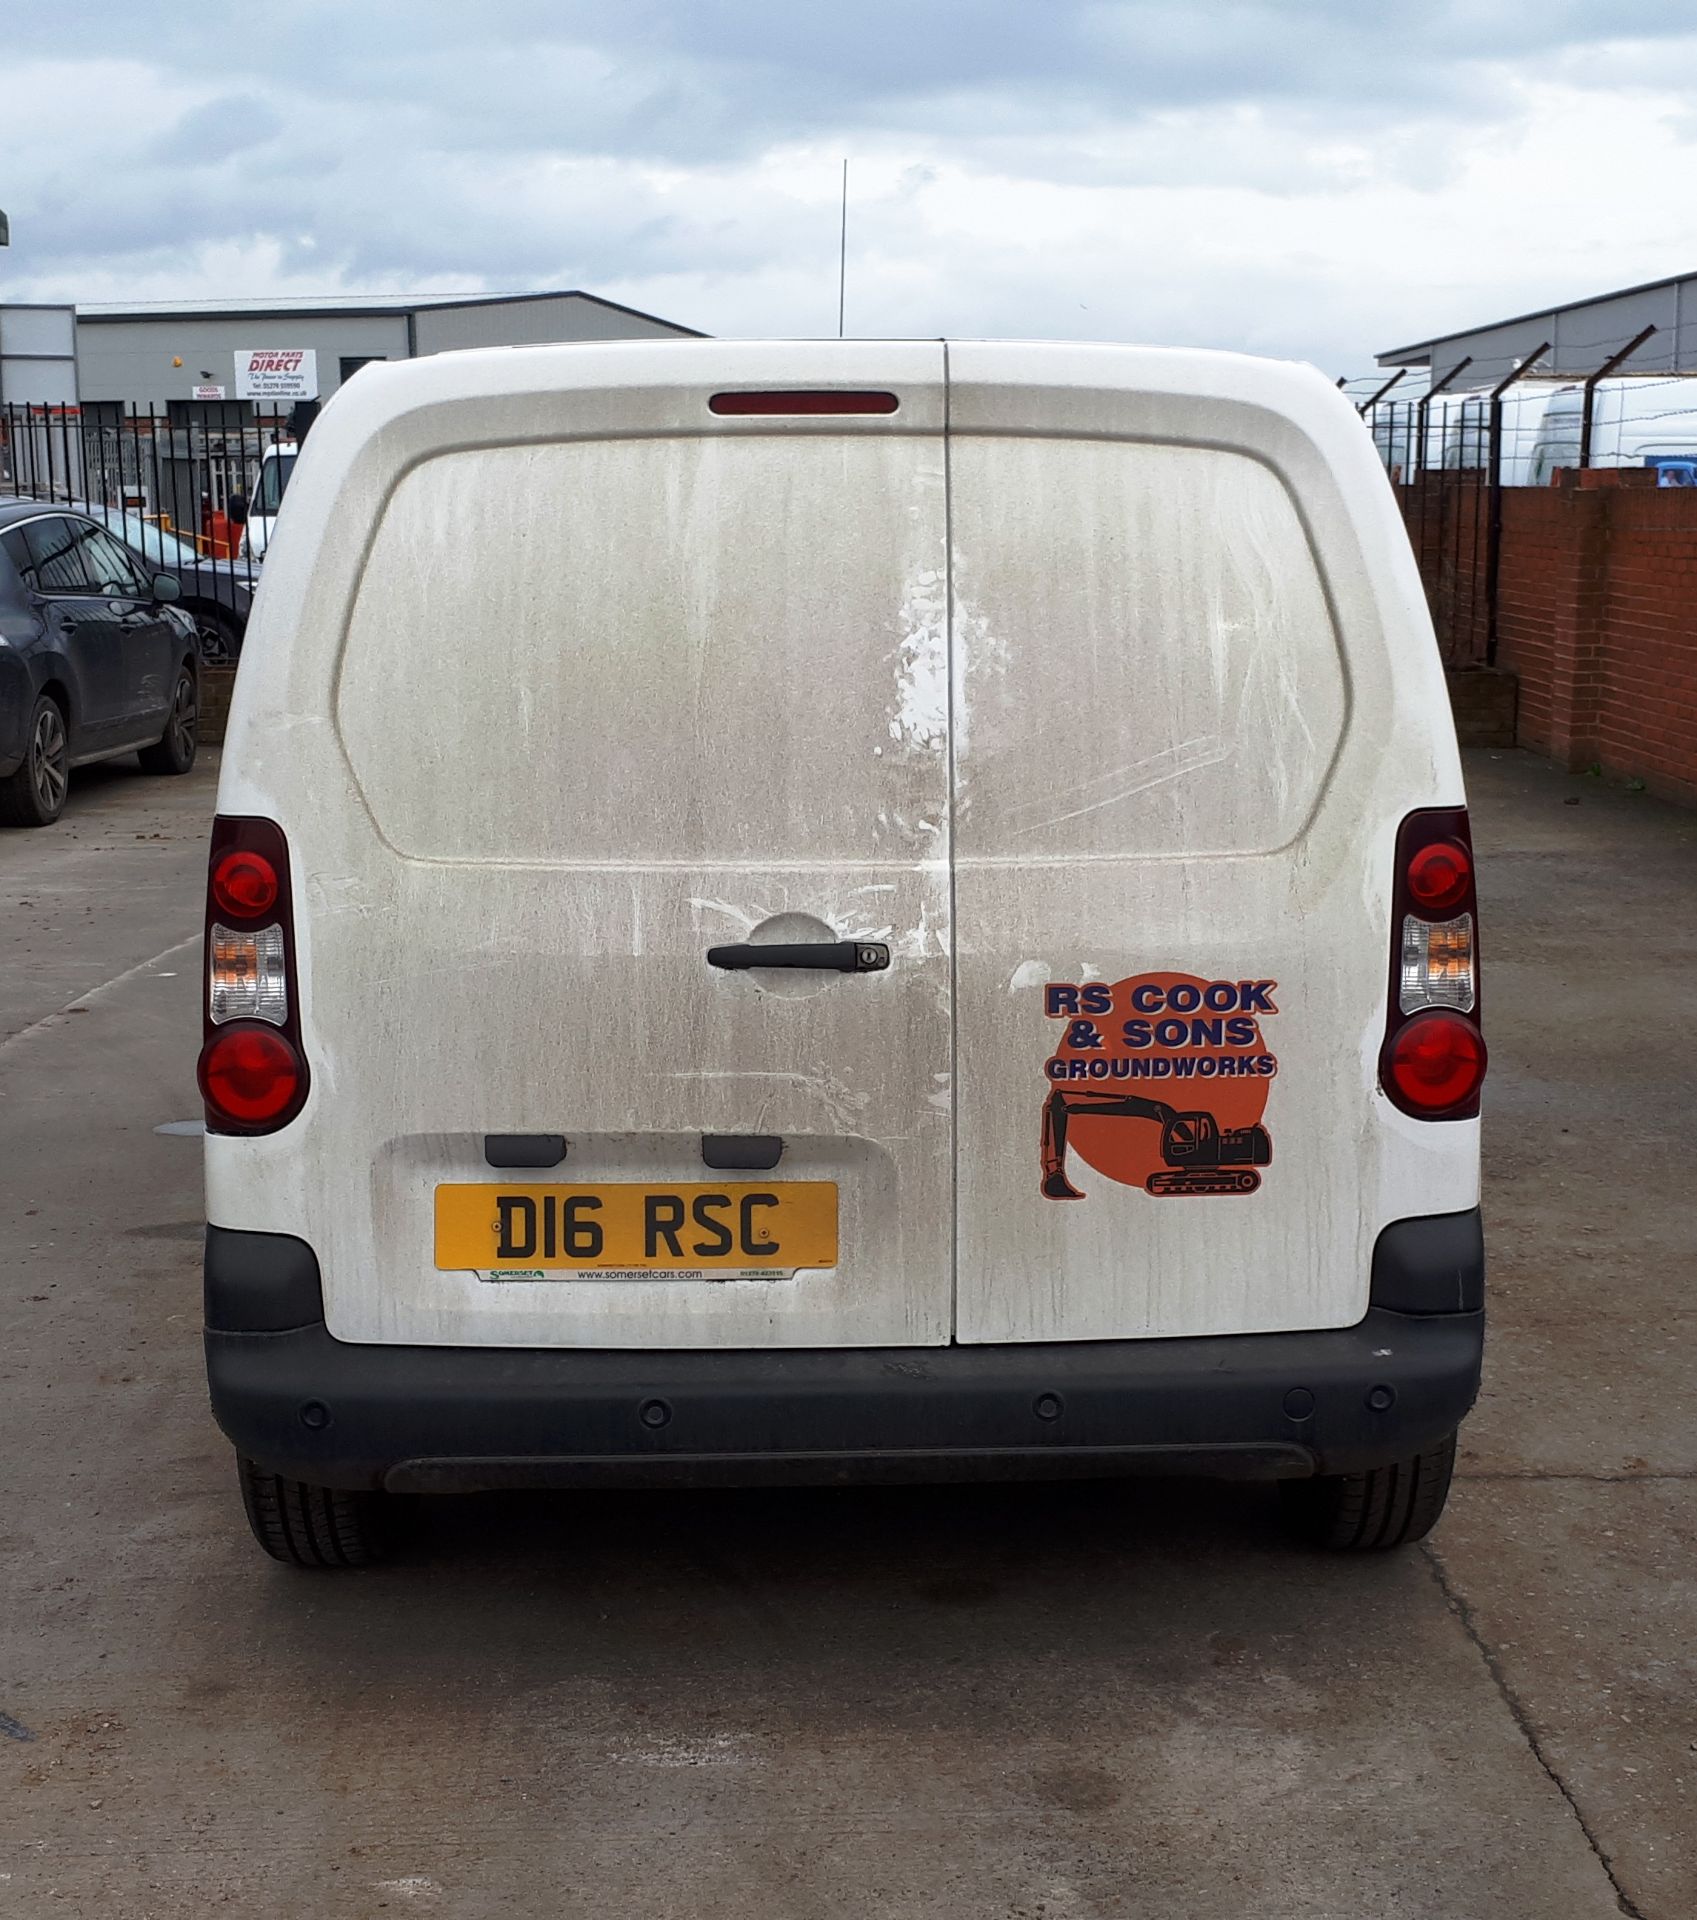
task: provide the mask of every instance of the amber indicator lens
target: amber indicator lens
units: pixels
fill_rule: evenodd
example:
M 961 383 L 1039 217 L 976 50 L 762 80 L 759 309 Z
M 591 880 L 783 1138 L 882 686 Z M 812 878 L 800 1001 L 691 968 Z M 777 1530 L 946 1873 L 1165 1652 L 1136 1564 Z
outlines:
M 1446 1007 L 1463 1013 L 1472 1012 L 1476 1004 L 1473 952 L 1473 918 L 1467 913 L 1454 919 L 1435 922 L 1408 914 L 1403 921 L 1398 1010 L 1406 1015 L 1431 1007 Z

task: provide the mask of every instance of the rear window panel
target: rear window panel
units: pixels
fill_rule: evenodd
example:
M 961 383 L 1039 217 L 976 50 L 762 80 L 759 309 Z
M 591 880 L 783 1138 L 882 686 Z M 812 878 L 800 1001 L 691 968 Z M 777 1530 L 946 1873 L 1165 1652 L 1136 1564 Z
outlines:
M 22 529 L 30 557 L 30 586 L 45 595 L 58 594 L 87 595 L 99 590 L 88 568 L 85 546 L 89 525 L 58 516 L 29 521 Z
M 341 737 L 374 819 L 392 847 L 420 858 L 543 863 L 875 858 L 899 842 L 906 857 L 946 831 L 942 445 L 934 436 L 883 434 L 609 440 L 471 449 L 434 457 L 402 478 L 380 520 L 348 621 L 336 706 Z
M 957 673 L 962 676 L 964 724 L 957 728 L 957 853 L 961 859 L 1037 860 L 1273 851 L 1298 837 L 1320 798 L 1346 722 L 1347 683 L 1330 608 L 1307 536 L 1285 485 L 1264 463 L 1230 450 L 1121 441 L 963 435 L 950 442 Z
M 370 809 L 392 846 L 423 858 L 556 862 L 849 860 L 946 848 L 947 803 L 938 786 L 948 716 L 941 444 L 928 435 L 688 437 L 469 449 L 435 457 L 404 476 L 383 511 L 349 619 L 338 690 L 338 727 Z M 1274 851 L 1298 838 L 1319 801 L 1345 725 L 1348 686 L 1329 604 L 1301 519 L 1283 482 L 1264 463 L 1228 449 L 1029 436 L 961 435 L 950 443 L 958 857 L 1012 862 Z

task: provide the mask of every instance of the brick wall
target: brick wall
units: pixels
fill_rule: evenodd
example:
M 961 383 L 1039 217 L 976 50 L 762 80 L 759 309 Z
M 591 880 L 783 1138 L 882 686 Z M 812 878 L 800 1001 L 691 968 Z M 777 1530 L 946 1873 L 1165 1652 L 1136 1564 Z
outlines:
M 1640 472 L 1603 470 L 1568 476 L 1557 488 L 1505 488 L 1498 602 L 1498 664 L 1519 676 L 1518 742 L 1575 769 L 1597 764 L 1611 776 L 1642 778 L 1652 790 L 1697 803 L 1697 490 L 1656 488 Z
M 1654 789 L 1697 802 L 1697 493 L 1684 489 L 1622 490 L 1609 497 L 1601 624 L 1606 643 L 1600 650 L 1594 756 L 1607 770 L 1640 776 Z
M 235 673 L 234 668 L 218 667 L 202 667 L 200 677 L 200 707 L 198 737 L 203 744 L 220 744 L 224 738 Z
M 1611 777 L 1642 778 L 1650 789 L 1697 804 L 1697 490 L 1657 488 L 1647 471 L 1626 469 L 1563 474 L 1555 487 L 1502 489 L 1497 614 L 1497 665 L 1518 678 L 1517 741 L 1572 769 L 1599 765 Z M 1436 474 L 1403 492 L 1403 508 L 1446 664 L 1464 670 L 1485 660 L 1489 621 L 1486 573 L 1488 494 L 1465 474 Z

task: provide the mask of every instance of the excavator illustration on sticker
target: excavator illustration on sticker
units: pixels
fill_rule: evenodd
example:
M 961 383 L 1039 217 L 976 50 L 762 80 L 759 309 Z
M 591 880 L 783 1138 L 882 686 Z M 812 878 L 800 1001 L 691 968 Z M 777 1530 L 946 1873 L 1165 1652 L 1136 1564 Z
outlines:
M 1158 1197 L 1248 1195 L 1261 1187 L 1260 1169 L 1272 1163 L 1272 1139 L 1262 1120 L 1277 1062 L 1262 1033 L 1261 1020 L 1277 1013 L 1274 980 L 1227 980 L 1173 973 L 1146 973 L 1117 982 L 1049 983 L 1045 988 L 1045 1017 L 1066 1022 L 1064 1034 L 1044 1069 L 1050 1087 L 1042 1106 L 1040 1142 L 1041 1193 L 1054 1201 L 1086 1198 L 1068 1177 L 1068 1151 L 1108 1178 Z M 1205 1091 L 1179 1082 L 1206 1082 L 1206 1107 L 1197 1103 Z

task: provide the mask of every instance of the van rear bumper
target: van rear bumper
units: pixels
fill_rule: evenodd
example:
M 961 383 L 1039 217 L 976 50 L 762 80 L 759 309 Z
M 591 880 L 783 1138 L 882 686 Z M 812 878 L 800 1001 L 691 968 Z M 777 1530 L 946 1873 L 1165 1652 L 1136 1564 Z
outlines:
M 254 1317 L 275 1319 L 317 1282 L 317 1264 L 302 1241 L 209 1229 L 207 1359 L 214 1417 L 238 1450 L 270 1470 L 316 1485 L 418 1491 L 621 1483 L 734 1484 L 775 1480 L 1056 1476 L 1154 1471 L 1277 1477 L 1354 1472 L 1417 1453 L 1455 1429 L 1473 1404 L 1479 1382 L 1484 1316 L 1470 1283 L 1460 1289 L 1470 1311 L 1400 1311 L 1376 1304 L 1355 1327 L 1307 1332 L 1015 1346 L 767 1351 L 514 1350 L 344 1344 L 331 1336 L 321 1318 L 276 1331 L 253 1329 Z M 1477 1243 L 1477 1214 L 1406 1223 L 1397 1276 L 1405 1288 L 1414 1241 L 1428 1239 L 1454 1287 L 1457 1237 Z M 247 1270 L 267 1304 L 258 1314 L 228 1306 L 239 1270 Z

